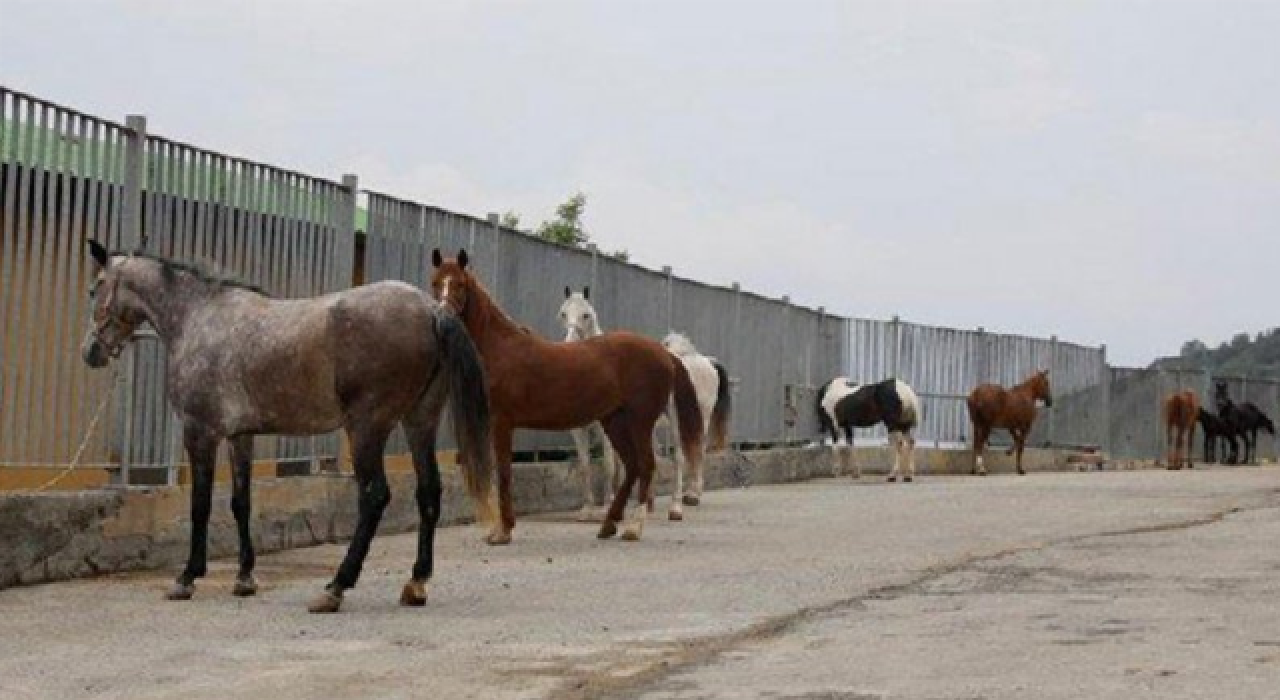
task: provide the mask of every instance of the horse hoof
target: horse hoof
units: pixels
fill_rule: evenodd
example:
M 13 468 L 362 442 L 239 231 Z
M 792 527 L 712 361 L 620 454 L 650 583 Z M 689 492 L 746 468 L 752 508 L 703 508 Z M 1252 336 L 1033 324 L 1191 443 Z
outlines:
M 1026 473 L 1026 471 L 1022 469 L 1017 469 L 1017 474 L 1021 475 L 1025 475 Z
M 607 521 L 602 524 L 598 534 L 598 539 L 608 539 L 613 537 L 617 532 L 617 526 L 612 522 Z
M 622 541 L 633 542 L 639 541 L 641 537 L 639 530 L 628 528 L 625 529 L 620 538 Z
M 308 612 L 315 614 L 337 613 L 342 605 L 342 596 L 339 594 L 335 594 L 328 590 L 324 590 L 308 604 Z
M 678 511 L 670 511 L 668 514 L 668 519 L 671 521 L 683 521 L 683 516 L 682 512 Z
M 256 582 L 252 577 L 237 578 L 234 584 L 232 591 L 233 595 L 239 597 L 247 597 L 255 595 L 258 590 Z
M 195 587 L 194 583 L 185 584 L 180 582 L 174 584 L 166 594 L 166 599 L 172 601 L 183 601 L 190 600 L 193 596 L 195 591 Z
M 896 477 L 891 476 L 887 478 L 887 483 L 894 483 L 898 480 L 897 479 Z
M 408 607 L 421 607 L 425 605 L 427 598 L 427 584 L 423 582 L 410 581 L 403 587 L 400 599 L 400 605 Z
M 682 502 L 684 505 L 691 506 L 695 507 L 700 505 L 700 497 L 693 495 L 687 495 L 687 494 L 682 497 Z
M 499 532 L 495 531 L 486 536 L 485 543 L 491 546 L 502 546 L 510 544 L 512 540 L 511 532 Z

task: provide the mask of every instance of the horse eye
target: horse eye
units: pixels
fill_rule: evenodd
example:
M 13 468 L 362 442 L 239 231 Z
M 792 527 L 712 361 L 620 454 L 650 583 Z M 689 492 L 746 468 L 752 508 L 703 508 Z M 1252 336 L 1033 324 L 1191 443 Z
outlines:
M 590 316 L 589 314 L 585 313 L 582 316 L 582 320 L 587 321 L 585 320 L 589 320 Z

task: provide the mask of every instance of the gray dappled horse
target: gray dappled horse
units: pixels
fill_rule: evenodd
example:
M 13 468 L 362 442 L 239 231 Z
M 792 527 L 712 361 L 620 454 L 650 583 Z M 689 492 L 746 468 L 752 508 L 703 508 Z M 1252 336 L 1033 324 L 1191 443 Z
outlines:
M 435 453 L 436 432 L 446 399 L 450 401 L 466 486 L 482 518 L 490 514 L 489 496 L 492 470 L 486 381 L 477 353 L 462 323 L 419 289 L 400 282 L 382 282 L 310 299 L 278 300 L 253 287 L 214 277 L 190 266 L 143 254 L 110 254 L 96 241 L 89 243 L 98 271 L 91 292 L 91 318 L 81 351 L 86 364 L 99 369 L 119 354 L 140 323 L 149 323 L 164 343 L 167 355 L 167 398 L 182 422 L 183 439 L 192 467 L 190 558 L 167 598 L 189 600 L 206 569 L 206 544 L 217 449 L 222 440 L 229 441 L 233 476 L 232 509 L 238 528 L 240 555 L 234 594 L 254 595 L 254 552 L 249 530 L 253 436 L 259 434 L 312 435 L 345 428 L 349 436 L 358 488 L 358 522 L 346 555 L 331 582 L 308 607 L 313 612 L 335 612 L 356 581 L 390 495 L 383 462 L 384 445 L 397 422 L 403 426 L 413 455 L 420 524 L 417 559 L 400 599 L 403 605 L 424 605 L 433 568 L 434 532 L 440 516 L 441 484 Z

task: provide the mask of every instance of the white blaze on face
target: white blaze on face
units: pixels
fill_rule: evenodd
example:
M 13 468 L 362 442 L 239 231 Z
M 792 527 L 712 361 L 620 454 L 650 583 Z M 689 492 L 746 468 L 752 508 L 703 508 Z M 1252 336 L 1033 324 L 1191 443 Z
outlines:
M 447 305 L 449 297 L 451 278 L 446 276 L 443 280 L 440 303 Z

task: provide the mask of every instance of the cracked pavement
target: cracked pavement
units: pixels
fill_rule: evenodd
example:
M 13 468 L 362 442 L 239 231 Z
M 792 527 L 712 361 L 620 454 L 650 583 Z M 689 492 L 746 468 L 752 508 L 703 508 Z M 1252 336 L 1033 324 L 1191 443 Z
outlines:
M 344 548 L 328 545 L 260 557 L 260 596 L 242 601 L 229 595 L 234 562 L 219 561 L 189 604 L 160 600 L 174 571 L 119 575 L 0 592 L 0 697 L 272 697 L 277 700 L 321 696 L 489 698 L 839 699 L 1112 698 L 1272 698 L 1280 684 L 1280 547 L 1280 469 L 1222 469 L 1187 472 L 1141 471 L 976 477 L 925 477 L 910 486 L 844 479 L 713 492 L 679 524 L 651 518 L 642 543 L 598 542 L 592 525 L 573 523 L 569 515 L 524 519 L 510 548 L 486 548 L 477 527 L 447 528 L 438 535 L 437 573 L 426 608 L 408 609 L 395 605 L 415 547 L 413 535 L 377 538 L 362 580 L 336 616 L 308 616 L 304 603 L 328 578 Z

